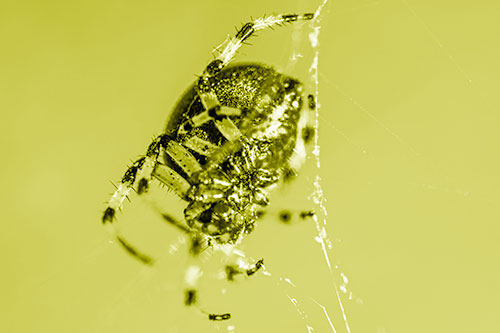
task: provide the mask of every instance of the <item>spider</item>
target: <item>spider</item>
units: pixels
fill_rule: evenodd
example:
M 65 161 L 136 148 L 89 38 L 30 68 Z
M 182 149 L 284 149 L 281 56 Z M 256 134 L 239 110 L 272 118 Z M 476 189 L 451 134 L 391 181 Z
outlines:
M 263 208 L 269 204 L 268 192 L 279 184 L 294 175 L 305 155 L 304 143 L 310 141 L 315 129 L 307 124 L 307 111 L 303 111 L 303 87 L 299 80 L 280 73 L 266 65 L 250 63 L 230 64 L 236 53 L 249 37 L 257 31 L 291 22 L 314 19 L 314 14 L 307 13 L 302 15 L 293 14 L 265 16 L 244 24 L 234 37 L 227 39 L 218 49 L 220 54 L 207 65 L 199 78 L 182 96 L 168 119 L 165 131 L 151 142 L 144 155 L 137 159 L 125 172 L 118 187 L 110 199 L 102 217 L 102 224 L 112 225 L 117 211 L 121 209 L 124 201 L 133 189 L 140 195 L 147 193 L 153 179 L 172 190 L 187 203 L 184 213 L 184 221 L 179 221 L 167 214 L 163 214 L 164 219 L 191 236 L 191 253 L 195 256 L 201 252 L 204 244 L 209 246 L 239 243 L 243 236 L 254 229 L 256 220 L 263 214 Z M 145 264 L 151 265 L 154 260 L 131 245 L 113 228 L 114 234 L 118 242 L 128 253 Z M 246 269 L 230 265 L 226 266 L 227 279 L 232 281 L 235 275 L 242 274 L 251 276 L 263 266 L 263 259 Z M 189 288 L 185 293 L 185 303 L 188 307 L 197 303 L 197 294 L 195 288 Z M 210 320 L 226 320 L 230 318 L 230 313 L 214 314 L 205 312 Z M 307 104 L 310 111 L 316 107 L 314 96 L 308 95 Z M 283 222 L 290 221 L 290 211 L 280 214 Z M 196 272 L 186 274 L 186 280 L 195 280 Z M 312 212 L 302 212 L 301 217 L 311 216 Z

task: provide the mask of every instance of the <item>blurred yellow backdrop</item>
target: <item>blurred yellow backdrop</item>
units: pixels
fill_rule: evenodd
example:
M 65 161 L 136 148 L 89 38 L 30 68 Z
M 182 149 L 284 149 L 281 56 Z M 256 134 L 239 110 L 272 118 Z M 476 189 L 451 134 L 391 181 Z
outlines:
M 200 284 L 201 301 L 206 309 L 234 314 L 230 322 L 213 323 L 183 305 L 183 273 L 190 262 L 180 234 L 159 219 L 146 202 L 133 197 L 118 218 L 126 236 L 143 250 L 159 257 L 157 266 L 147 269 L 125 254 L 100 225 L 100 216 L 112 187 L 109 180 L 118 181 L 130 160 L 142 153 L 153 135 L 160 133 L 175 101 L 212 58 L 210 52 L 247 19 L 268 13 L 305 12 L 317 9 L 317 1 L 211 1 L 188 2 L 146 1 L 3 1 L 0 5 L 0 77 L 2 213 L 0 299 L 0 332 L 307 332 L 307 326 L 321 332 L 373 332 L 499 332 L 499 253 L 500 133 L 500 46 L 500 6 L 497 1 L 401 0 L 341 0 L 329 2 L 323 12 L 319 46 L 321 181 L 327 203 L 332 275 L 328 271 L 312 222 L 298 222 L 285 227 L 269 214 L 241 246 L 250 257 L 263 258 L 271 276 L 259 275 L 231 285 L 214 277 L 223 259 L 215 258 Z M 238 59 L 265 62 L 311 83 L 307 71 L 314 53 L 308 45 L 309 24 L 263 32 L 243 49 Z M 313 161 L 309 161 L 295 183 L 274 194 L 271 210 L 285 208 L 316 209 L 309 197 L 316 172 Z M 175 215 L 182 216 L 182 203 L 171 195 L 164 205 Z M 292 54 L 303 55 L 294 69 L 289 66 Z M 180 250 L 171 253 L 176 243 Z

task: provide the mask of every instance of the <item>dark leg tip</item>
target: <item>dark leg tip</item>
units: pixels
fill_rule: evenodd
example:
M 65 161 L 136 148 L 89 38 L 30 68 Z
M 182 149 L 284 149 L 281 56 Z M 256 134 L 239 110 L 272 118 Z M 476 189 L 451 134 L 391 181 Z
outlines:
M 291 219 L 291 213 L 289 211 L 285 210 L 281 212 L 280 212 L 279 216 L 280 220 L 284 223 L 289 223 Z
M 314 127 L 307 126 L 303 128 L 302 133 L 302 139 L 303 139 L 305 144 L 307 144 L 311 142 L 314 137 L 315 133 L 315 131 Z
M 263 259 L 261 259 L 256 262 L 254 267 L 247 270 L 247 276 L 251 276 L 252 275 L 262 268 L 263 264 Z
M 150 257 L 137 251 L 137 250 L 122 238 L 118 236 L 117 239 L 120 244 L 129 254 L 146 265 L 150 266 L 154 264 L 154 260 Z
M 143 178 L 141 180 L 140 178 L 138 185 L 138 189 L 137 191 L 139 195 L 143 194 L 147 192 L 149 188 L 149 184 L 147 179 Z
M 115 215 L 115 209 L 108 207 L 104 212 L 103 214 L 102 221 L 103 224 L 108 223 L 112 223 Z
M 206 71 L 208 75 L 213 76 L 217 75 L 224 66 L 224 65 L 223 61 L 219 59 L 215 59 L 206 67 Z
M 227 313 L 223 314 L 208 314 L 209 320 L 216 321 L 222 321 L 227 320 L 231 318 L 231 314 L 230 313 Z
M 228 265 L 225 267 L 226 277 L 228 281 L 234 281 L 234 277 L 239 274 L 241 274 L 241 271 L 236 268 L 234 267 L 236 266 Z
M 282 15 L 283 20 L 285 20 L 287 22 L 293 22 L 298 20 L 298 15 L 296 14 L 285 14 L 287 15 Z
M 197 294 L 196 290 L 191 289 L 185 291 L 185 304 L 186 306 L 190 306 L 196 303 L 197 301 Z
M 304 211 L 300 213 L 300 218 L 302 219 L 306 219 L 306 218 L 315 216 L 315 212 L 313 211 Z
M 308 108 L 311 110 L 315 110 L 316 108 L 316 104 L 315 97 L 311 94 L 310 93 L 307 97 L 308 101 Z
M 310 20 L 314 19 L 314 13 L 305 13 L 303 16 L 304 19 L 306 20 Z

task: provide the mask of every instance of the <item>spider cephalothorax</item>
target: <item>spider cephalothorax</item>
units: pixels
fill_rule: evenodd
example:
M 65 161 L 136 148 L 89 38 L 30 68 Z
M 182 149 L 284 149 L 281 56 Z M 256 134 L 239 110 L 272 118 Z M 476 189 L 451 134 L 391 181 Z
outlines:
M 258 64 L 240 64 L 228 66 L 236 52 L 255 31 L 289 22 L 314 19 L 314 14 L 289 14 L 264 17 L 244 25 L 233 38 L 229 38 L 221 47 L 219 56 L 207 66 L 200 77 L 181 97 L 170 116 L 163 134 L 155 138 L 146 151 L 145 155 L 134 162 L 125 173 L 120 184 L 110 200 L 102 218 L 103 223 L 110 224 L 130 191 L 136 187 L 138 195 L 146 193 L 153 178 L 170 189 L 187 202 L 184 212 L 185 221 L 177 221 L 164 214 L 165 219 L 193 237 L 193 243 L 199 244 L 204 237 L 208 244 L 236 244 L 243 234 L 252 231 L 261 209 L 269 204 L 268 191 L 280 181 L 289 177 L 297 166 L 296 157 L 303 154 L 303 142 L 314 133 L 307 125 L 307 111 L 302 110 L 303 102 L 303 88 L 299 80 L 280 73 L 271 67 Z M 119 243 L 131 254 L 145 263 L 151 264 L 153 259 L 140 253 L 116 233 Z M 229 319 L 229 314 L 208 316 L 215 321 Z M 248 276 L 254 273 L 264 264 L 260 261 L 254 268 L 246 270 Z M 196 294 L 190 289 L 187 305 L 193 305 Z M 311 110 L 314 101 L 309 95 L 307 104 Z

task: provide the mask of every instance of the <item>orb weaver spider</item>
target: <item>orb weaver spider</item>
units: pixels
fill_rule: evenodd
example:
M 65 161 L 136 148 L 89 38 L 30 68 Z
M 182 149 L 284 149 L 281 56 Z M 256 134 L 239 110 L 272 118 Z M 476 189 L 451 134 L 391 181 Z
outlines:
M 230 64 L 236 53 L 248 38 L 257 31 L 291 22 L 312 20 L 315 16 L 311 12 L 301 15 L 293 14 L 264 16 L 243 25 L 234 37 L 228 39 L 221 45 L 219 55 L 207 65 L 199 78 L 182 96 L 168 119 L 164 133 L 154 138 L 143 156 L 138 159 L 127 169 L 102 216 L 102 224 L 112 225 L 117 211 L 121 209 L 125 199 L 133 189 L 140 195 L 147 193 L 153 178 L 167 187 L 188 203 L 184 213 L 185 223 L 177 220 L 169 215 L 163 214 L 165 220 L 192 237 L 191 252 L 196 257 L 202 250 L 202 244 L 237 244 L 244 235 L 252 231 L 259 216 L 263 214 L 262 207 L 269 205 L 268 192 L 296 172 L 305 154 L 304 142 L 309 142 L 315 130 L 307 124 L 307 112 L 303 110 L 303 88 L 299 80 L 280 73 L 271 67 L 259 64 Z M 128 253 L 145 264 L 153 265 L 153 259 L 137 250 L 113 229 L 117 241 Z M 263 265 L 262 259 L 244 271 L 235 266 L 226 266 L 227 279 L 231 281 L 236 274 L 254 275 Z M 196 305 L 197 294 L 195 289 L 191 288 L 185 291 L 185 305 Z M 207 313 L 210 320 L 226 320 L 230 318 L 230 313 L 218 314 Z M 315 108 L 314 96 L 308 94 L 307 103 L 310 110 Z M 290 212 L 281 213 L 282 222 L 289 222 Z M 311 212 L 301 212 L 301 218 L 311 216 Z

